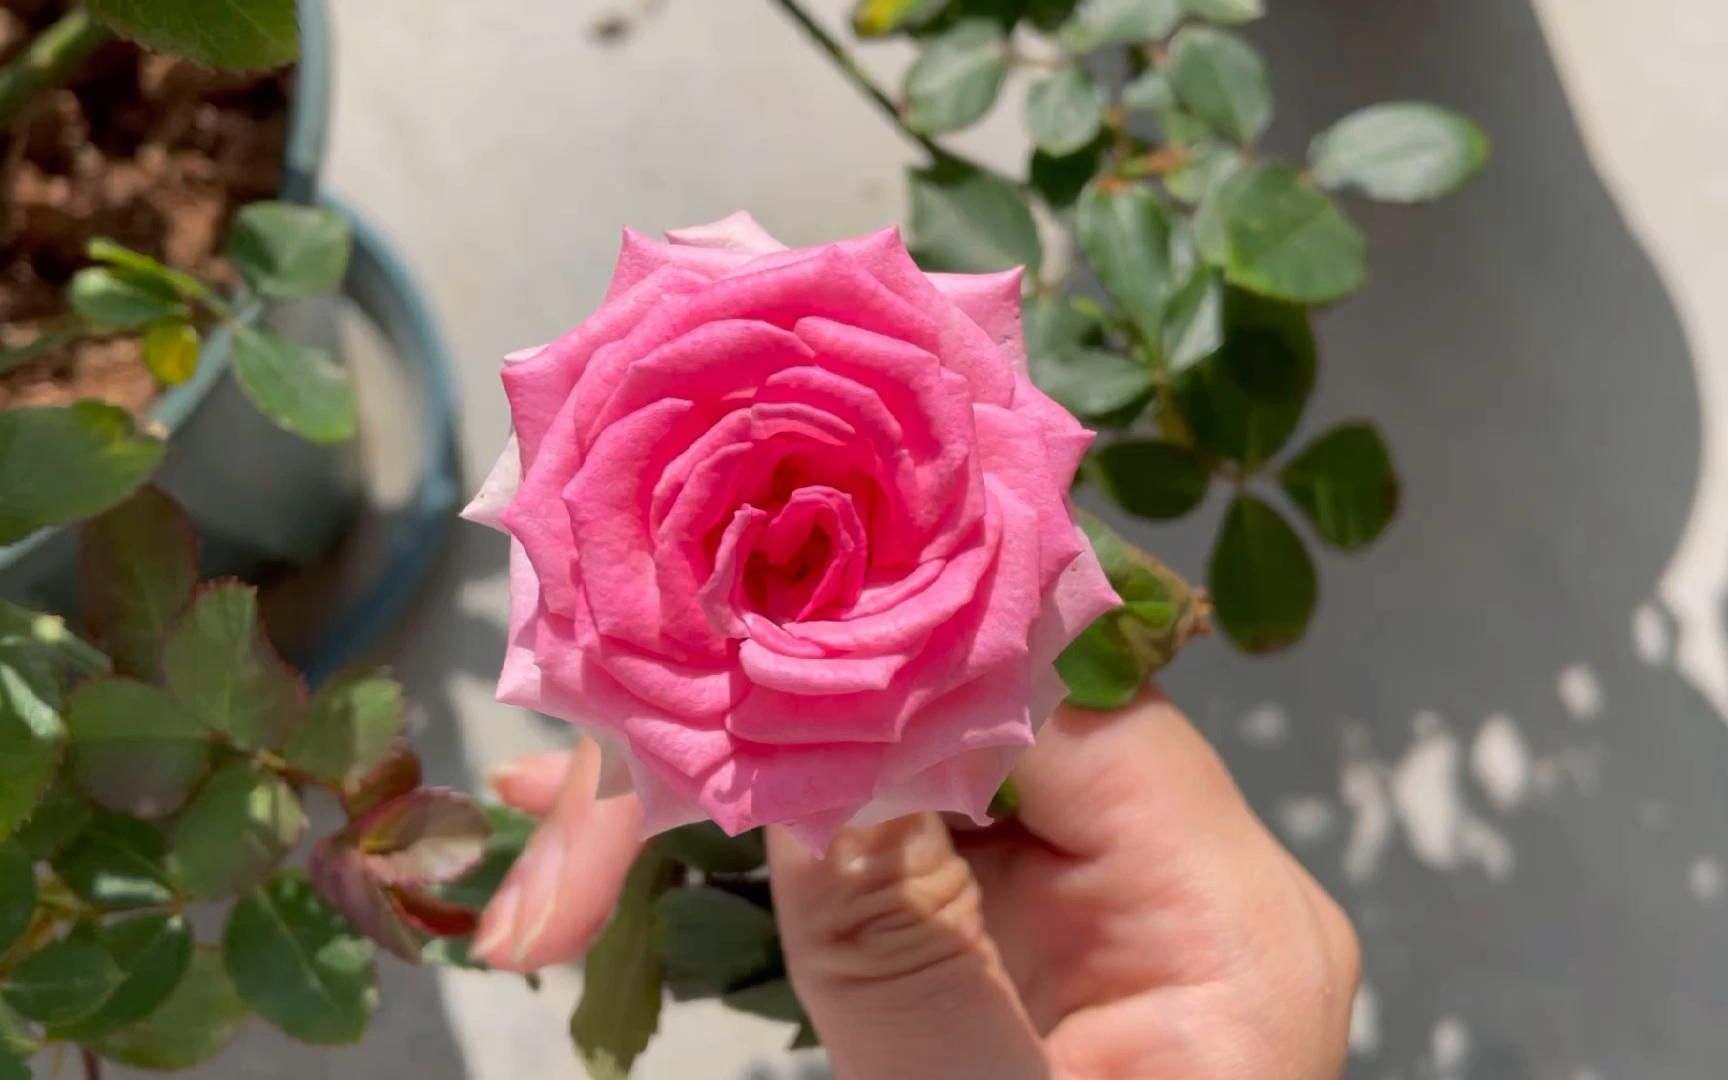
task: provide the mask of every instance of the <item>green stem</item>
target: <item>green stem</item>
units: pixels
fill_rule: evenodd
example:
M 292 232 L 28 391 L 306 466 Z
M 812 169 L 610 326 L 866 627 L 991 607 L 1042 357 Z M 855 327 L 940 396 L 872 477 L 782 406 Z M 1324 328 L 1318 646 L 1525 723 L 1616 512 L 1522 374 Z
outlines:
M 851 83 L 874 103 L 883 114 L 904 134 L 918 143 L 937 161 L 953 157 L 928 137 L 911 129 L 891 98 L 865 73 L 850 51 L 841 44 L 795 0 L 774 0 L 774 1 L 838 67 Z
M 22 53 L 0 69 L 0 128 L 9 127 L 24 104 L 37 92 L 63 82 L 95 49 L 109 38 L 110 32 L 82 9 L 74 9 L 36 37 Z

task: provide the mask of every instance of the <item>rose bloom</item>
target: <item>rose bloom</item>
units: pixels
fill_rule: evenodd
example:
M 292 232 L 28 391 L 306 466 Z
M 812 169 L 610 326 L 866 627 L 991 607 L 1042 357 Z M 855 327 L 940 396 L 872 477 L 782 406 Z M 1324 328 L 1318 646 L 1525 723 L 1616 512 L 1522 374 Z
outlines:
M 666 244 L 628 230 L 604 303 L 589 319 L 551 344 L 506 356 L 502 374 L 516 432 L 467 515 L 511 534 L 511 619 L 498 699 L 580 724 L 605 753 L 601 795 L 637 792 L 650 833 L 709 817 L 729 833 L 782 823 L 819 852 L 840 828 L 922 811 L 960 812 L 983 824 L 991 797 L 1065 690 L 1051 663 L 1068 641 L 1118 601 L 1074 520 L 1066 493 L 1092 435 L 1029 382 L 1020 323 L 1020 270 L 985 276 L 922 273 L 893 228 L 834 245 L 788 250 L 742 212 L 712 225 L 670 232 Z

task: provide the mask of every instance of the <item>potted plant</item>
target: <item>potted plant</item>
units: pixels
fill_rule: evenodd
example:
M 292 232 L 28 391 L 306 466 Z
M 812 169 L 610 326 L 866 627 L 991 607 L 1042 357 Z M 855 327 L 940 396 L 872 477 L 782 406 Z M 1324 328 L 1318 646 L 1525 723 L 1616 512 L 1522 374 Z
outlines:
M 312 690 L 271 646 L 254 585 L 209 573 L 262 573 L 272 561 L 321 557 L 352 514 L 358 406 L 349 374 L 317 337 L 329 322 L 316 302 L 340 287 L 403 350 L 417 354 L 433 418 L 421 486 L 381 575 L 316 654 L 317 675 L 354 650 L 426 567 L 428 522 L 442 522 L 454 495 L 448 440 L 450 413 L 439 343 L 402 267 L 363 222 L 314 201 L 328 95 L 321 8 L 280 0 L 228 5 L 12 5 L 0 78 L 9 259 L 0 297 L 0 583 L 0 619 L 0 1077 L 27 1076 L 35 1052 L 77 1054 L 91 1077 L 105 1058 L 156 1070 L 187 1067 L 213 1055 L 254 1011 L 308 1042 L 349 1042 L 362 1032 L 377 997 L 372 940 L 418 963 L 425 942 L 462 935 L 509 851 L 511 818 L 457 793 L 421 786 L 418 760 L 402 740 L 403 691 L 382 672 L 350 669 Z M 308 826 L 302 804 L 322 792 L 340 805 L 347 825 L 319 841 L 307 873 L 281 869 Z M 233 901 L 220 942 L 194 943 L 187 906 Z M 342 960 L 342 977 L 305 969 L 305 947 Z M 459 961 L 460 949 L 445 940 L 430 956 Z M 85 638 L 63 617 L 76 609 Z

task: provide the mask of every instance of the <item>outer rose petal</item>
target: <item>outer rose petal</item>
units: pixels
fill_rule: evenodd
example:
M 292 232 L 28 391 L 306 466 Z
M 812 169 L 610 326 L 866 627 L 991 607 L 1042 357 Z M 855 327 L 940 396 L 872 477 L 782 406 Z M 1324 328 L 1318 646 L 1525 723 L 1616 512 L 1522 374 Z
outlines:
M 667 239 L 674 245 L 710 248 L 754 254 L 765 254 L 787 250 L 786 246 L 774 238 L 746 211 L 741 210 L 715 222 L 704 225 L 666 231 Z
M 955 274 L 933 273 L 926 276 L 934 285 L 991 337 L 1017 372 L 1023 375 L 1029 371 L 1022 328 L 1021 303 L 1023 268 L 1017 268 L 993 274 Z
M 517 436 L 512 432 L 502 453 L 473 499 L 461 512 L 460 516 L 467 520 L 501 531 L 505 530 L 501 514 L 514 497 L 521 481 L 520 452 Z
M 518 439 L 513 429 L 503 451 L 473 500 L 461 513 L 462 518 L 503 531 L 501 515 L 504 508 L 514 496 L 521 479 L 521 463 Z M 544 344 L 510 352 L 503 359 L 503 367 L 507 368 L 530 360 L 545 350 Z
M 630 291 L 643 281 L 662 269 L 673 268 L 696 274 L 711 281 L 727 275 L 756 258 L 754 254 L 737 250 L 664 243 L 627 228 L 624 232 L 620 254 L 606 297 L 607 302 Z

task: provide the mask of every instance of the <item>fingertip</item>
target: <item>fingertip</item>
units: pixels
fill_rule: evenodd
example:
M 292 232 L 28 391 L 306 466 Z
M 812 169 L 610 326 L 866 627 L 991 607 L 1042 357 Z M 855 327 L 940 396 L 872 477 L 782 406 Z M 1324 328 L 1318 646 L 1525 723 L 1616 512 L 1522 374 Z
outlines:
M 544 817 L 550 814 L 567 782 L 583 766 L 585 757 L 598 754 L 590 740 L 585 740 L 573 750 L 547 751 L 520 756 L 487 774 L 486 782 L 506 805 L 535 817 Z

